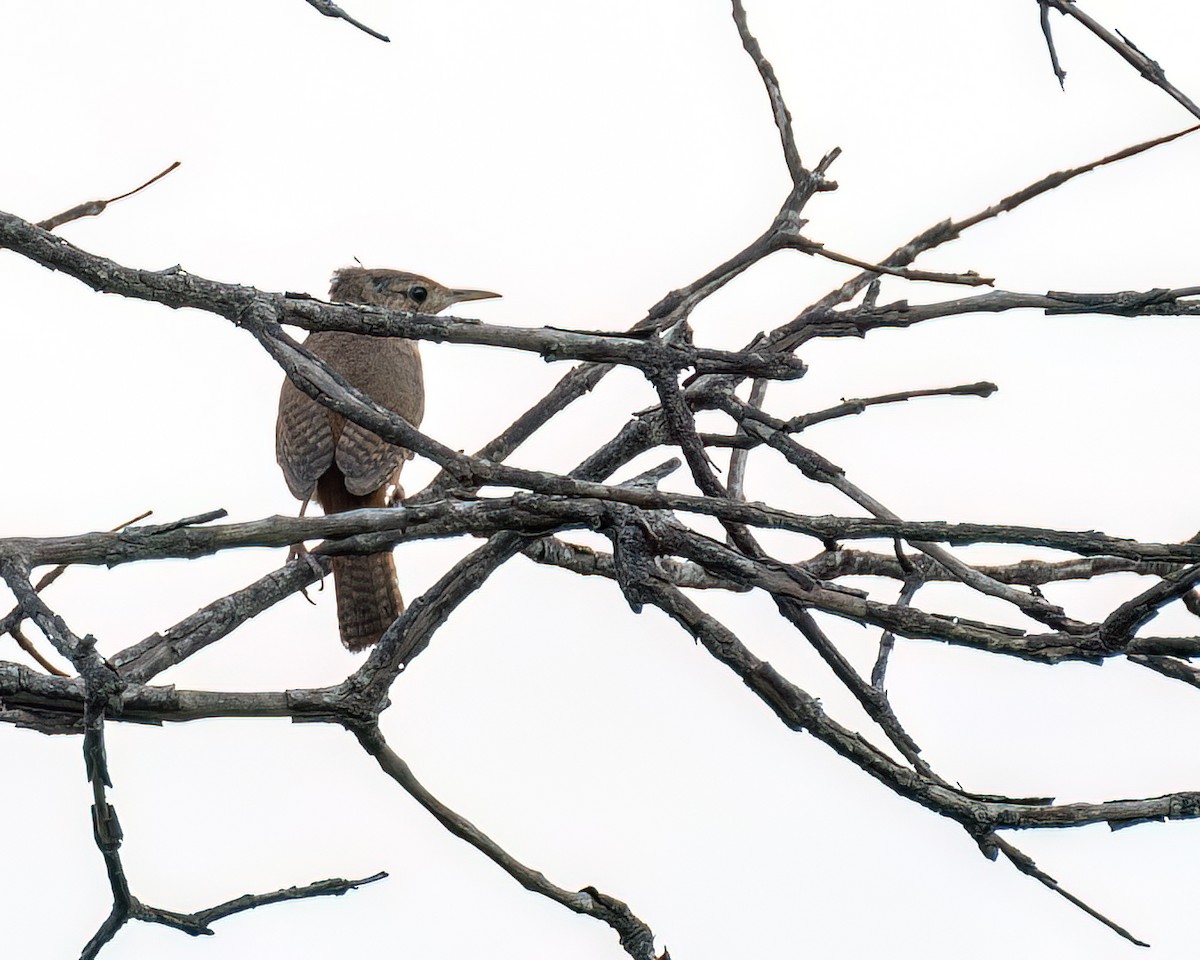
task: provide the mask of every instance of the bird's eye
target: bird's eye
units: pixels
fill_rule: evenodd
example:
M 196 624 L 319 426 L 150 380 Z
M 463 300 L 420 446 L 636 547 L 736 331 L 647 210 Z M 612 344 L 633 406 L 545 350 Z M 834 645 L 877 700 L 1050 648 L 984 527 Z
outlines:
M 428 291 L 425 286 L 416 285 L 409 288 L 408 295 L 411 300 L 418 304 L 422 303 L 428 298 Z

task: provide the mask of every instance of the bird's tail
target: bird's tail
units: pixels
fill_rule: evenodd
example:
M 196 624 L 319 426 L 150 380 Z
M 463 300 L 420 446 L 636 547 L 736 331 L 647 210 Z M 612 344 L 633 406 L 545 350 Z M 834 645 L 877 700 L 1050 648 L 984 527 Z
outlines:
M 332 557 L 334 583 L 340 634 L 343 645 L 351 651 L 358 651 L 377 643 L 384 632 L 404 611 L 404 603 L 399 589 L 394 561 L 390 551 L 367 555 L 342 555 Z M 336 469 L 328 471 L 318 482 L 317 498 L 326 514 L 386 505 L 384 487 L 365 495 L 355 495 L 347 491 L 340 473 Z
M 385 631 L 404 610 L 404 603 L 399 589 L 394 561 L 390 552 L 366 555 L 333 556 L 333 573 L 341 641 L 346 648 L 357 652 L 376 643 Z

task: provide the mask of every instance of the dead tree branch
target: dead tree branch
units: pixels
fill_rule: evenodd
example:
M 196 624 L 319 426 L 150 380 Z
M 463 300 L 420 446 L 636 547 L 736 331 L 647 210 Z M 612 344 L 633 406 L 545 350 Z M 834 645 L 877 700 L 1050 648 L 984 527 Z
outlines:
M 650 928 L 630 911 L 627 905 L 590 887 L 573 893 L 552 883 L 540 872 L 521 863 L 474 825 L 433 796 L 416 778 L 409 767 L 388 745 L 377 727 L 356 731 L 363 747 L 378 763 L 381 769 L 396 782 L 450 832 L 480 851 L 525 888 L 548 898 L 576 913 L 593 917 L 609 925 L 619 936 L 622 948 L 636 960 L 664 960 L 665 956 L 656 958 L 653 945 L 654 937 Z
M 84 217 L 97 216 L 104 212 L 109 205 L 133 195 L 147 188 L 172 172 L 181 165 L 180 161 L 176 161 L 139 186 L 124 193 L 106 200 L 94 200 L 80 204 L 50 218 L 39 222 L 36 226 L 47 231 L 52 231 L 64 224 Z
M 339 5 L 328 0 L 306 0 L 310 5 L 324 16 L 344 20 L 363 32 L 383 42 L 390 42 L 390 38 L 357 20 L 342 9 Z
M 1038 0 L 1042 8 L 1043 26 L 1049 43 L 1049 33 L 1046 16 L 1046 9 L 1051 6 L 1064 16 L 1072 17 L 1100 39 L 1137 70 L 1144 79 L 1159 87 L 1188 110 L 1192 115 L 1200 118 L 1200 108 L 1188 97 L 1167 80 L 1165 72 L 1159 63 L 1151 59 L 1126 38 L 1109 31 L 1083 10 L 1072 0 Z M 1066 76 L 1056 65 L 1056 72 L 1062 81 Z M 1050 43 L 1051 55 L 1056 59 L 1052 42 Z

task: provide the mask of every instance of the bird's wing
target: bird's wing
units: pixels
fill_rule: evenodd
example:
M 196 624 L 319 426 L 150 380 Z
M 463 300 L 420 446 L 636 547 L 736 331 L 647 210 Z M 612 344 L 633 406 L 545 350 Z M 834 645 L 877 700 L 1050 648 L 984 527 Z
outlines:
M 404 460 L 412 456 L 407 450 L 389 443 L 367 429 L 347 420 L 344 425 L 337 443 L 334 461 L 344 475 L 346 489 L 354 495 L 367 495 L 394 480 Z
M 334 460 L 334 438 L 328 411 L 286 380 L 281 390 L 276 429 L 276 456 L 290 490 L 296 498 L 304 500 L 313 494 L 318 479 L 327 471 Z

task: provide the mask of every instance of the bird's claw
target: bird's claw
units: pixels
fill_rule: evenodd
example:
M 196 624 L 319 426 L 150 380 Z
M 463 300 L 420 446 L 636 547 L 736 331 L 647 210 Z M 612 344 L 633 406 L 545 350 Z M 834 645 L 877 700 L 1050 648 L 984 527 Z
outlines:
M 289 562 L 300 560 L 306 561 L 314 573 L 319 579 L 319 589 L 323 591 L 325 572 L 317 560 L 303 543 L 299 543 L 289 546 L 288 558 Z M 308 594 L 308 586 L 300 587 L 300 592 L 309 603 L 315 606 L 316 602 Z

